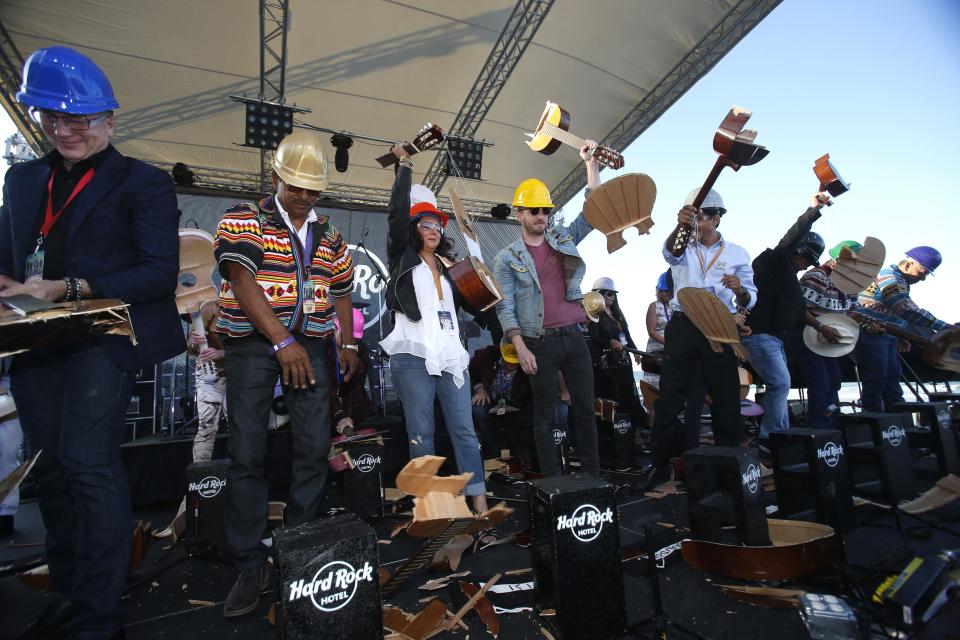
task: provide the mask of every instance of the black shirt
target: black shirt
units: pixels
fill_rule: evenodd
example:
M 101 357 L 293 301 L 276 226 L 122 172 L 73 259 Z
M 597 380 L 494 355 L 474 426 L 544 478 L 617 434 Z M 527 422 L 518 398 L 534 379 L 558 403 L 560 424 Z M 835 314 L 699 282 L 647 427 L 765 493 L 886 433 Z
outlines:
M 62 155 L 56 150 L 49 153 L 45 159 L 55 171 L 51 192 L 54 213 L 65 203 L 84 174 L 92 167 L 95 171 L 100 167 L 112 148 L 109 144 L 105 149 L 74 165 L 68 170 L 64 168 Z M 42 247 L 44 254 L 44 265 L 43 278 L 49 280 L 60 280 L 70 274 L 66 273 L 67 242 L 70 217 L 80 193 L 61 215 L 44 240 Z M 40 232 L 45 220 L 47 205 L 47 198 L 45 193 L 38 212 L 33 235 L 34 241 L 40 237 Z

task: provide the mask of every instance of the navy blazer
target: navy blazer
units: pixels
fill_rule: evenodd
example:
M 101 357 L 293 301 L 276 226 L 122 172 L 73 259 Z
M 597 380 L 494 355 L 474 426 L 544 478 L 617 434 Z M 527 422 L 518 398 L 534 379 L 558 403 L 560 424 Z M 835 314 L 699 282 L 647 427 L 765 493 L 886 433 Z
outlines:
M 178 355 L 185 350 L 184 332 L 174 298 L 179 268 L 178 208 L 172 180 L 168 174 L 143 162 L 123 156 L 112 147 L 90 182 L 76 198 L 68 219 L 66 270 L 70 276 L 85 279 L 106 298 L 116 298 L 130 304 L 130 316 L 138 342 L 135 348 L 126 336 L 98 335 L 95 339 L 120 369 L 133 372 Z M 23 283 L 28 254 L 34 250 L 36 222 L 46 198 L 46 185 L 51 173 L 51 166 L 46 157 L 12 166 L 6 174 L 3 189 L 3 204 L 0 208 L 0 273 Z

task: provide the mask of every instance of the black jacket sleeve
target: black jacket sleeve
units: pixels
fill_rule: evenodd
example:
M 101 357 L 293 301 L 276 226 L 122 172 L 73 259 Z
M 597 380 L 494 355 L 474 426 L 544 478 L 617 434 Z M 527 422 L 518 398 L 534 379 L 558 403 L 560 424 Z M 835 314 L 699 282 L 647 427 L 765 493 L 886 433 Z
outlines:
M 811 229 L 813 224 L 822 216 L 821 210 L 811 207 L 806 210 L 788 230 L 774 250 L 778 254 L 788 256 L 794 254 L 799 246 L 804 240 Z

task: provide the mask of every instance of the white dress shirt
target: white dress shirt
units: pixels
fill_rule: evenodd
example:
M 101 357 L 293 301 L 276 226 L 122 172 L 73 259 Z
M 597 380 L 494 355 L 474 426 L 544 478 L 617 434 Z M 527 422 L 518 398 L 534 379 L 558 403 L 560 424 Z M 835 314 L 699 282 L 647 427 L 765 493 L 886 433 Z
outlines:
M 285 210 L 280 202 L 279 198 L 275 196 L 275 200 L 277 209 L 286 225 L 292 232 L 296 233 L 300 240 L 300 244 L 309 252 L 310 248 L 306 246 L 308 232 L 310 223 L 318 221 L 318 216 L 314 209 L 310 210 L 304 223 L 297 231 L 292 223 L 289 215 Z
M 743 247 L 726 241 L 720 236 L 720 240 L 707 248 L 698 241 L 691 241 L 683 255 L 677 258 L 670 252 L 665 243 L 662 249 L 663 257 L 671 267 L 675 295 L 669 304 L 673 310 L 683 311 L 676 294 L 682 289 L 690 287 L 707 290 L 719 298 L 733 314 L 738 310 L 734 292 L 720 282 L 725 275 L 737 275 L 743 288 L 749 292 L 750 299 L 745 308 L 750 309 L 756 304 L 757 290 L 753 280 L 753 270 L 749 254 Z

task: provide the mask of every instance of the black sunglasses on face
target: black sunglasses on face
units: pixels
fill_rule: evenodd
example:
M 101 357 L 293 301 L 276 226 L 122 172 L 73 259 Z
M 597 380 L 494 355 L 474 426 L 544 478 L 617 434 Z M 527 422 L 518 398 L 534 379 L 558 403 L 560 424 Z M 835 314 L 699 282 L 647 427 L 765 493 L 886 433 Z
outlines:
M 304 193 L 308 196 L 318 199 L 321 191 L 315 190 L 307 189 L 292 185 L 288 183 L 284 182 L 287 191 L 294 195 L 299 195 Z
M 552 210 L 549 208 L 542 207 L 538 208 L 525 209 L 530 215 L 535 216 L 543 215 L 547 217 L 551 215 Z
M 615 291 L 602 289 L 603 290 L 598 290 L 598 293 L 605 297 L 613 297 L 617 296 Z

